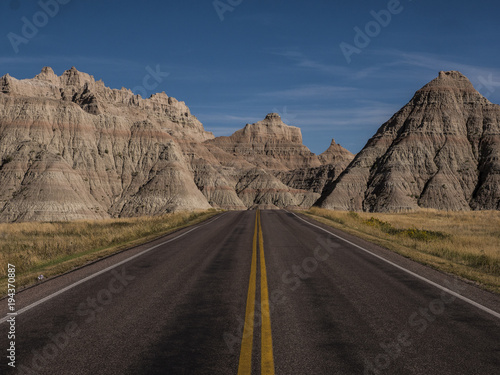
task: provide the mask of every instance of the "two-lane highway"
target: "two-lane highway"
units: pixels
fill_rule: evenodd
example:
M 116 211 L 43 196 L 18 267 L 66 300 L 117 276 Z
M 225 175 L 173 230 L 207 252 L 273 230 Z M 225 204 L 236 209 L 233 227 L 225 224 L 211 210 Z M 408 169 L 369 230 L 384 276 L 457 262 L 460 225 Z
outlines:
M 8 368 L 6 356 L 1 359 L 2 373 L 36 374 L 350 374 L 496 374 L 500 372 L 500 319 L 485 308 L 480 308 L 454 294 L 469 293 L 476 288 L 442 274 L 442 280 L 427 281 L 428 275 L 415 276 L 423 266 L 405 272 L 409 261 L 393 255 L 390 261 L 400 264 L 400 268 L 371 254 L 371 249 L 363 248 L 304 220 L 292 213 L 284 211 L 245 211 L 226 213 L 195 228 L 185 235 L 173 234 L 158 242 L 156 247 L 43 302 L 16 317 L 16 369 Z M 8 326 L 4 321 L 0 326 L 2 350 L 6 352 Z M 441 284 L 451 294 L 432 284 Z

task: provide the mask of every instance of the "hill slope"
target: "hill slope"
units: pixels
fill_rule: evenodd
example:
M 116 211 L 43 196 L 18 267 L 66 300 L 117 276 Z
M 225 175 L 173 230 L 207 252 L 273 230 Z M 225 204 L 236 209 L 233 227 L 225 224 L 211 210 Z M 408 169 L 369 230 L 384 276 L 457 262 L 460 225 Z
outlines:
M 416 92 L 413 98 L 387 122 L 383 124 L 362 150 L 318 203 L 324 208 L 346 210 L 385 211 L 401 211 L 424 207 L 448 210 L 500 209 L 500 106 L 491 103 L 477 92 L 467 78 L 457 71 L 440 72 L 438 77 Z
M 277 114 L 270 114 L 261 122 L 251 124 L 229 137 L 214 138 L 190 112 L 186 104 L 162 93 L 144 99 L 126 89 L 111 89 L 87 74 L 72 68 L 58 76 L 47 66 L 33 79 L 18 80 L 7 75 L 0 78 L 0 221 L 65 220 L 158 214 L 178 210 L 204 209 L 214 207 L 229 209 L 244 209 L 258 205 L 269 207 L 308 207 L 320 197 L 318 190 L 306 184 L 297 188 L 295 184 L 287 185 L 277 174 L 299 168 L 317 167 L 333 162 L 332 168 L 340 169 L 333 160 L 322 161 L 302 144 L 300 129 L 284 124 Z

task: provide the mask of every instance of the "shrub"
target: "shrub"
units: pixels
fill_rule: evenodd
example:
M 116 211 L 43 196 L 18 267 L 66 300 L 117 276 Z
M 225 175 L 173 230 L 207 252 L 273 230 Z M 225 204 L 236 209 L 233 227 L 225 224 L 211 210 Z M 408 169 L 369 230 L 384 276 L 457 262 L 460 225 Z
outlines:
M 353 211 L 349 211 L 348 215 L 352 218 L 357 219 L 359 219 L 360 218 L 358 213 L 357 213 Z
M 364 221 L 365 224 L 374 227 L 378 228 L 385 233 L 392 235 L 398 235 L 422 241 L 428 241 L 436 239 L 442 239 L 447 238 L 447 235 L 441 232 L 424 230 L 416 229 L 417 228 L 399 229 L 394 227 L 389 223 L 372 217 L 369 219 Z

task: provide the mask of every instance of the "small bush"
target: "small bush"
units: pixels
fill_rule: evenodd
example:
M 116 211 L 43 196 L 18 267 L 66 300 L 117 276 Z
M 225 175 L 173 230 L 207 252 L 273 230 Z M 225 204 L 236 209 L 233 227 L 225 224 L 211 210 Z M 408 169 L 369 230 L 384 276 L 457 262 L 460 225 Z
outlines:
M 349 211 L 348 215 L 350 215 L 348 216 L 354 219 L 358 219 L 360 218 L 359 214 L 353 211 Z
M 328 216 L 328 219 L 334 222 L 341 224 L 345 224 L 345 220 L 344 220 L 341 218 L 333 216 Z
M 414 228 L 400 229 L 394 227 L 389 223 L 373 217 L 369 219 L 364 221 L 365 224 L 370 226 L 379 228 L 382 231 L 390 235 L 398 235 L 422 241 L 429 241 L 437 239 L 443 239 L 448 237 L 444 233 L 435 231 L 422 230 Z
M 401 230 L 398 234 L 411 238 L 423 241 L 429 241 L 439 239 L 444 239 L 449 237 L 449 236 L 441 232 L 433 231 L 421 230 L 413 228 L 409 229 Z

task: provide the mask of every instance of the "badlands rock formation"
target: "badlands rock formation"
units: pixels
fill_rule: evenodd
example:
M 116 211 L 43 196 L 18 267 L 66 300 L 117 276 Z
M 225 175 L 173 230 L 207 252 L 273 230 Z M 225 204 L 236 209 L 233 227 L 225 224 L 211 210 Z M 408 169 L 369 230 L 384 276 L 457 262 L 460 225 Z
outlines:
M 126 89 L 111 89 L 87 74 L 72 68 L 58 77 L 50 68 L 45 68 L 33 79 L 18 80 L 7 75 L 0 78 L 0 221 L 57 220 L 87 219 L 158 214 L 178 210 L 206 209 L 212 207 L 228 209 L 307 207 L 316 204 L 329 208 L 346 210 L 391 211 L 411 210 L 424 207 L 452 210 L 500 209 L 500 106 L 491 103 L 477 92 L 467 78 L 458 72 L 441 72 L 437 78 L 418 91 L 410 102 L 383 125 L 356 157 L 334 142 L 322 155 L 316 155 L 303 145 L 300 129 L 284 124 L 278 114 L 268 114 L 264 120 L 246 126 L 229 137 L 216 137 L 207 132 L 185 104 L 163 93 L 144 99 Z
M 332 139 L 330 147 L 323 153 L 319 155 L 318 159 L 321 165 L 317 167 L 301 168 L 288 171 L 279 171 L 276 175 L 281 181 L 287 185 L 297 189 L 301 189 L 310 190 L 321 195 L 325 194 L 331 191 L 331 186 L 340 174 L 350 163 L 355 156 L 338 144 Z
M 229 137 L 214 138 L 190 112 L 186 105 L 162 92 L 145 99 L 125 89 L 118 90 L 105 87 L 103 82 L 73 68 L 58 76 L 49 68 L 44 68 L 34 79 L 18 80 L 7 75 L 0 78 L 0 221 L 55 220 L 85 219 L 156 214 L 177 210 L 216 207 L 228 209 L 244 209 L 256 206 L 269 207 L 308 207 L 318 199 L 327 180 L 338 174 L 352 155 L 345 149 L 330 150 L 318 157 L 310 152 L 302 143 L 300 129 L 283 124 L 278 115 L 270 114 L 263 121 L 249 125 Z M 335 151 L 345 155 L 334 156 Z
M 208 179 L 196 182 L 214 207 L 233 208 L 250 208 L 257 205 L 263 208 L 298 207 L 310 207 L 321 195 L 322 190 L 315 185 L 325 185 L 328 175 L 324 170 L 342 170 L 348 165 L 343 161 L 354 158 L 350 152 L 340 147 L 335 150 L 344 153 L 343 157 L 332 158 L 327 157 L 332 150 L 326 150 L 324 159 L 312 153 L 302 142 L 302 136 L 299 128 L 284 124 L 278 114 L 271 113 L 265 119 L 254 124 L 249 124 L 229 137 L 220 137 L 208 140 L 202 143 L 214 157 L 214 161 L 207 163 L 205 157 L 192 164 L 196 176 L 201 176 L 200 169 Z M 235 191 L 239 201 L 229 200 L 227 194 L 231 191 Z M 213 186 L 214 179 L 223 187 Z M 193 151 L 193 155 L 201 155 L 201 151 Z M 212 172 L 206 174 L 207 167 Z M 228 205 L 228 200 L 232 203 Z
M 324 187 L 329 181 L 333 181 L 347 166 L 354 156 L 332 140 L 331 146 L 322 154 L 318 156 L 312 153 L 302 142 L 302 136 L 299 128 L 285 125 L 277 114 L 272 113 L 266 116 L 264 120 L 253 124 L 249 124 L 229 137 L 219 137 L 205 142 L 205 144 L 215 145 L 220 149 L 240 159 L 247 161 L 260 168 L 259 177 L 248 186 L 262 185 L 265 189 L 256 191 L 255 195 L 249 199 L 248 194 L 255 190 L 254 188 L 241 190 L 241 181 L 236 188 L 239 196 L 245 197 L 246 207 L 250 206 L 250 201 L 269 207 L 309 207 L 320 197 Z M 257 171 L 251 171 L 243 177 L 243 181 L 249 180 L 249 176 L 253 176 Z M 296 196 L 292 201 L 291 196 Z
M 317 167 L 322 164 L 317 156 L 310 151 L 307 147 L 302 144 L 302 137 L 300 129 L 296 127 L 285 125 L 278 114 L 273 113 L 266 116 L 265 120 L 252 124 L 248 124 L 242 129 L 227 137 L 219 137 L 208 142 L 217 146 L 221 149 L 229 153 L 240 156 L 249 162 L 259 167 L 275 170 L 287 170 L 291 169 Z
M 158 94 L 145 101 L 128 90 L 110 90 L 101 81 L 95 82 L 93 77 L 72 68 L 59 77 L 49 68 L 44 68 L 38 76 L 29 80 L 17 80 L 7 75 L 0 79 L 0 155 L 2 159 L 0 170 L 0 217 L 2 221 L 41 220 L 64 220 L 150 213 L 154 214 L 176 209 L 210 208 L 210 206 L 193 181 L 192 174 L 174 137 L 200 142 L 213 137 L 189 111 L 185 104 L 163 94 Z
M 467 78 L 457 71 L 439 72 L 439 77 L 417 91 L 412 100 L 382 126 L 350 164 L 319 202 L 322 207 L 343 210 L 389 211 L 413 210 L 422 207 L 450 210 L 500 209 L 500 106 L 491 103 L 477 92 Z

